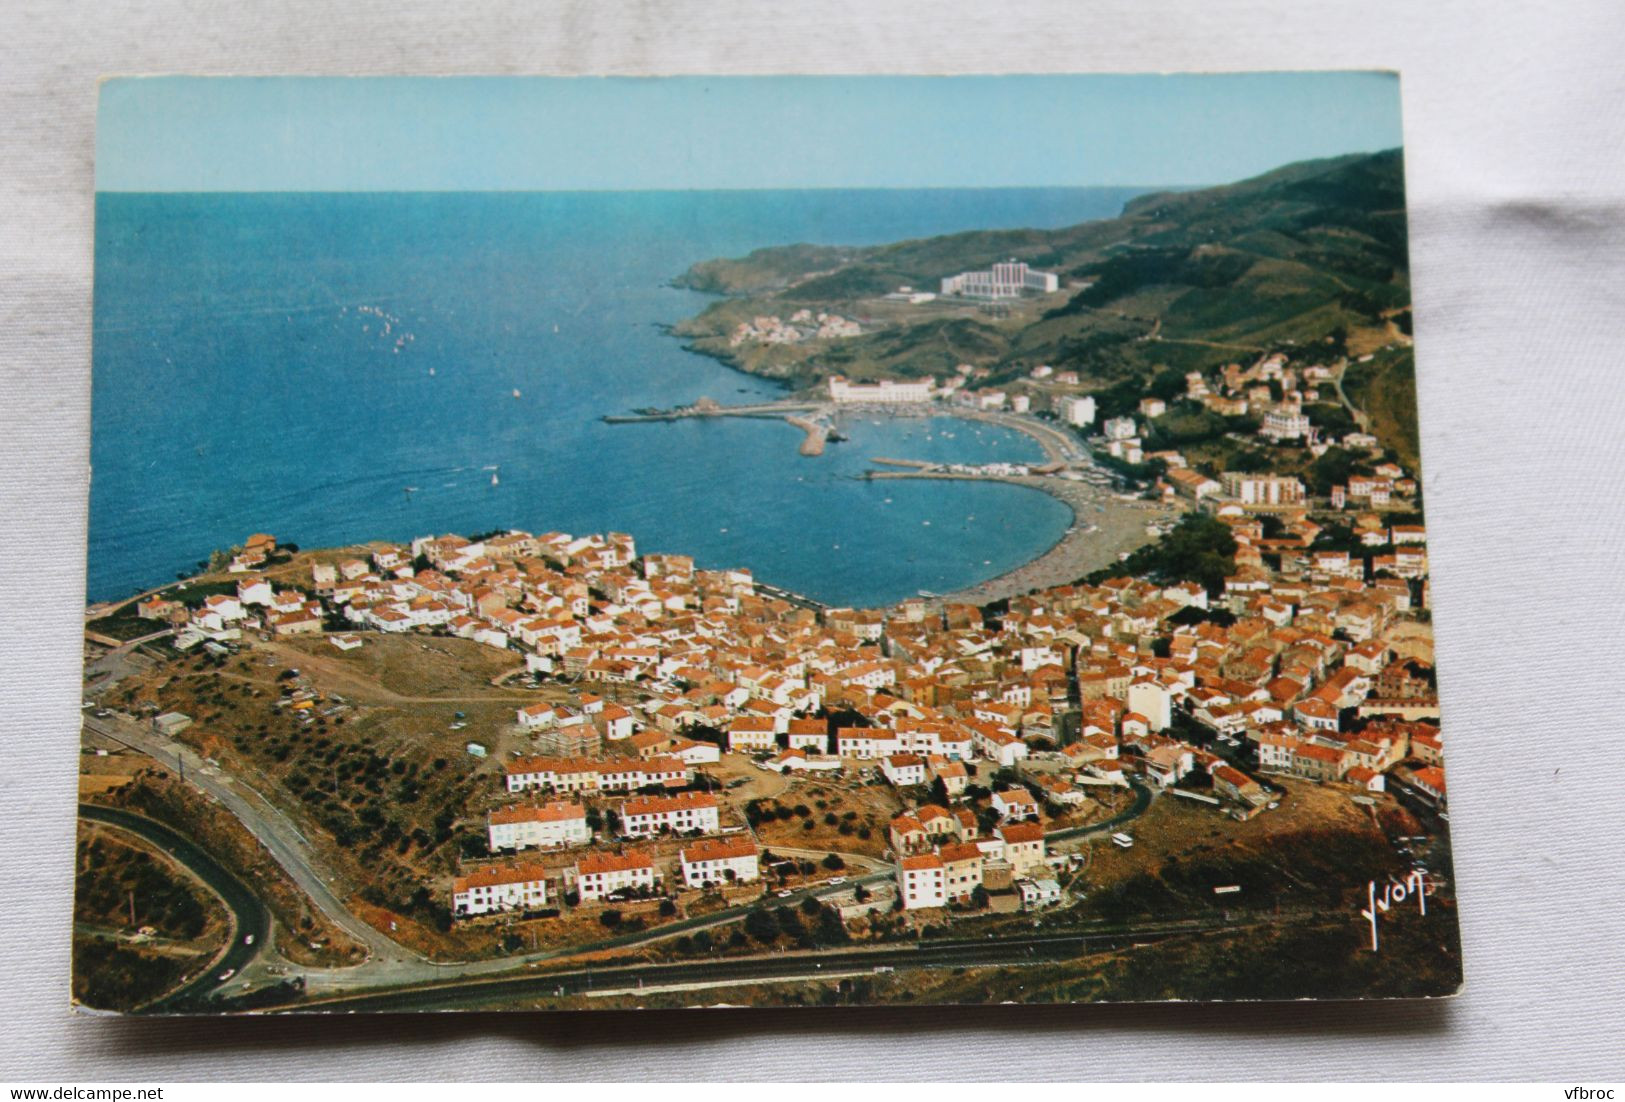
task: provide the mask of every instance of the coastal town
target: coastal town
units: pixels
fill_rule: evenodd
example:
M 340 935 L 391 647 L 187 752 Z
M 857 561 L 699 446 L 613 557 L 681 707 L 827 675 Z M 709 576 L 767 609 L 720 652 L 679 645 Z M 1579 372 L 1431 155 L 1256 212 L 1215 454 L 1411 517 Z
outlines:
M 828 382 L 823 400 L 835 410 L 1009 416 L 1048 447 L 1046 463 L 973 470 L 911 469 L 898 477 L 985 477 L 1082 488 L 1115 506 L 1147 508 L 1136 543 L 1082 577 L 978 603 L 921 595 L 884 609 L 833 608 L 758 580 L 747 567 L 704 569 L 684 554 L 642 551 L 631 534 L 504 531 L 302 553 L 260 532 L 223 557 L 214 585 L 170 587 L 118 609 L 98 608 L 90 627 L 133 616 L 143 644 L 216 669 L 262 661 L 279 670 L 272 706 L 297 738 L 359 708 L 314 672 L 414 638 L 455 640 L 502 659 L 502 686 L 535 696 L 451 725 L 478 790 L 446 814 L 479 830 L 449 868 L 427 863 L 420 886 L 455 929 L 503 931 L 506 946 L 591 944 L 614 930 L 646 931 L 799 895 L 818 939 L 784 905 L 769 913 L 805 947 L 878 939 L 1010 913 L 1063 911 L 1090 897 L 1098 870 L 1137 856 L 1137 820 L 1171 801 L 1219 834 L 1321 807 L 1329 794 L 1349 807 L 1449 817 L 1429 630 L 1427 553 L 1415 478 L 1358 426 L 1336 437 L 1308 414 L 1341 371 L 1281 351 L 1182 379 L 1183 391 L 1104 417 L 1070 374 L 1037 365 L 1019 388 L 985 389 L 969 364 L 945 381 Z M 169 679 L 131 689 L 98 702 L 182 745 L 216 748 L 208 719 L 186 712 Z M 1243 450 L 1281 457 L 1270 469 L 1225 470 L 1159 442 L 1162 419 L 1214 411 Z M 238 735 L 239 755 L 215 751 L 223 769 L 257 755 Z M 1274 468 L 1341 474 L 1318 487 Z M 287 812 L 318 831 L 300 791 Z M 401 827 L 402 853 L 419 845 Z

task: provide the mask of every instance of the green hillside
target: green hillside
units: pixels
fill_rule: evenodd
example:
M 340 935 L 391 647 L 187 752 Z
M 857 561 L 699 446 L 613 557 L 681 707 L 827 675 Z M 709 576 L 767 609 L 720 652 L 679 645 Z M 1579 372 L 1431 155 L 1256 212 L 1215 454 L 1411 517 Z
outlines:
M 1332 355 L 1393 330 L 1388 319 L 1408 307 L 1410 297 L 1401 154 L 1392 151 L 1295 164 L 1222 188 L 1144 195 L 1128 203 L 1120 217 L 1058 229 L 981 231 L 851 249 L 796 245 L 759 250 L 742 259 L 705 261 L 678 278 L 680 284 L 726 296 L 676 330 L 691 346 L 747 370 L 806 386 L 833 372 L 861 378 L 939 374 L 964 362 L 992 369 L 994 378 L 1015 378 L 1039 363 L 1076 370 L 1097 387 L 1163 368 L 1202 369 L 1254 358 L 1263 351 L 1325 344 Z M 1022 300 L 999 312 L 945 299 L 915 307 L 881 298 L 902 284 L 934 290 L 942 276 L 1014 257 L 1062 276 L 1062 292 Z M 787 316 L 802 308 L 835 312 L 864 323 L 862 337 L 769 346 L 728 343 L 734 325 L 757 315 Z M 1391 415 L 1400 413 L 1387 388 L 1377 386 Z

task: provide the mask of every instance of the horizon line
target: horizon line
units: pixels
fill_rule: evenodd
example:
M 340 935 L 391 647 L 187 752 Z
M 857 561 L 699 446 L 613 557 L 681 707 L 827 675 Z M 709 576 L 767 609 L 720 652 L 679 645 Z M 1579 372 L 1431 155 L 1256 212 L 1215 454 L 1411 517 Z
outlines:
M 1230 186 L 1226 183 L 1202 184 L 999 184 L 977 185 L 935 184 L 907 185 L 804 185 L 749 187 L 683 187 L 665 188 L 640 187 L 563 188 L 527 187 L 475 188 L 200 188 L 148 189 L 96 188 L 94 195 L 310 195 L 492 194 L 656 194 L 853 191 L 1009 191 L 1032 190 L 1186 190 Z

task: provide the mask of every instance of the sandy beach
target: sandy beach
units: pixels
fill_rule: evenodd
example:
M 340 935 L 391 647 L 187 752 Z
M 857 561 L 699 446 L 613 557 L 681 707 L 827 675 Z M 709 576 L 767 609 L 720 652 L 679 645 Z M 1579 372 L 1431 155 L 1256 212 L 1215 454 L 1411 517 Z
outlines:
M 1036 590 L 1068 584 L 1093 571 L 1117 562 L 1120 553 L 1129 552 L 1153 540 L 1145 526 L 1154 521 L 1171 519 L 1182 513 L 1182 507 L 1137 501 L 1129 502 L 1085 483 L 1055 477 L 970 475 L 933 472 L 887 472 L 873 474 L 875 479 L 951 479 L 1004 482 L 1040 490 L 1067 504 L 1074 514 L 1074 526 L 1043 554 L 1020 567 L 976 585 L 939 596 L 939 601 L 983 604 Z

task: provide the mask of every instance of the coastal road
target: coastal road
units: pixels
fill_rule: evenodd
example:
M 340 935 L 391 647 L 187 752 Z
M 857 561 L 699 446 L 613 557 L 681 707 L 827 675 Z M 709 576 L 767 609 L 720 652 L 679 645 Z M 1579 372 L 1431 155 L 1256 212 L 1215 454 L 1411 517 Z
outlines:
M 1222 927 L 1224 922 L 1206 920 L 1158 924 L 1129 931 L 930 941 L 905 947 L 789 953 L 677 963 L 584 968 L 439 985 L 406 991 L 369 993 L 325 999 L 299 1005 L 299 1011 L 350 1013 L 462 1009 L 583 994 L 619 992 L 634 994 L 640 989 L 658 987 L 709 987 L 873 974 L 880 970 L 948 969 L 994 966 L 1007 967 L 1035 965 L 1072 959 L 1088 952 L 1104 951 Z
M 267 944 L 271 930 L 270 913 L 256 895 L 197 844 L 165 824 L 122 810 L 80 803 L 79 818 L 131 833 L 153 845 L 192 873 L 222 900 L 231 915 L 232 927 L 226 948 L 196 977 L 169 994 L 141 1009 L 147 1013 L 178 1009 L 223 985 L 218 976 L 228 971 L 237 974 L 254 961 Z
M 188 747 L 157 733 L 134 720 L 116 714 L 107 718 L 84 717 L 85 727 L 95 733 L 146 754 L 163 764 L 183 767 L 187 780 L 234 814 L 326 916 L 380 960 L 415 960 L 428 964 L 421 956 L 398 944 L 351 913 L 341 901 L 334 888 L 336 876 L 315 864 L 308 841 L 290 820 L 249 785 L 237 781 L 206 762 Z

